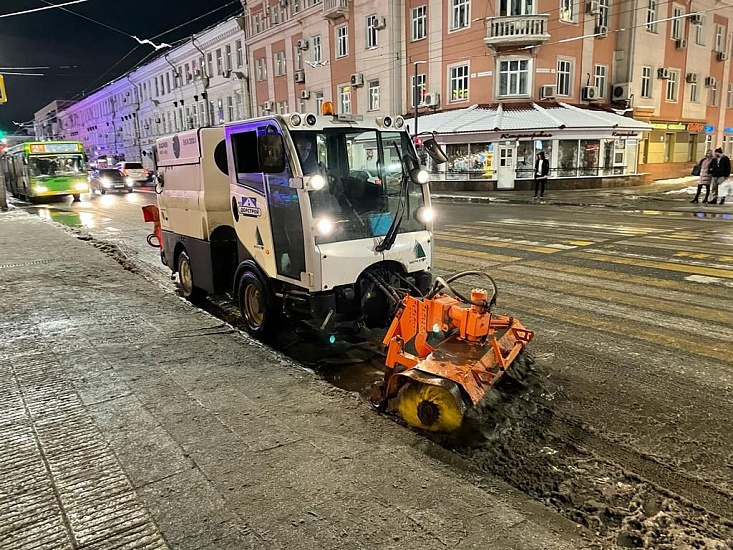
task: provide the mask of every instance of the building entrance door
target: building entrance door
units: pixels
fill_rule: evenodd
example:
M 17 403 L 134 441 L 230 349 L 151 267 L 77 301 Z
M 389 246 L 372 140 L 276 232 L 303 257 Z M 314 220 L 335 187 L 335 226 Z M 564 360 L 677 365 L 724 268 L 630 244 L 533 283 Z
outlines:
M 497 189 L 514 189 L 515 177 L 515 150 L 513 146 L 499 146 L 499 151 L 497 169 Z
M 673 158 L 675 146 L 675 133 L 666 133 L 664 141 L 664 162 L 669 163 L 673 161 Z

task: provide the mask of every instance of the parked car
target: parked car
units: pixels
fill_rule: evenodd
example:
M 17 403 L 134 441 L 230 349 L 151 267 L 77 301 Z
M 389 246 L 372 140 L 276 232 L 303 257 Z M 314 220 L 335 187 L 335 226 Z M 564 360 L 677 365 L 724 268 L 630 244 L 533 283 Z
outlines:
M 131 177 L 127 177 L 119 170 L 112 168 L 104 168 L 92 172 L 90 179 L 90 193 L 94 194 L 97 191 L 103 195 L 110 191 L 116 191 L 120 192 L 125 191 L 129 193 L 133 192 L 134 181 Z
M 151 173 L 138 162 L 126 162 L 120 162 L 115 165 L 115 168 L 119 170 L 125 177 L 129 177 L 139 184 L 148 182 L 152 180 Z

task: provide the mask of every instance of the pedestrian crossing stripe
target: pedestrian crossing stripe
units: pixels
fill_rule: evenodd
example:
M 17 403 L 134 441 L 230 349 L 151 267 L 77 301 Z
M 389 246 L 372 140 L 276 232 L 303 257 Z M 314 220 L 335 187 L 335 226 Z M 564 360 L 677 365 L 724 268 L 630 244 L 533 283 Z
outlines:
M 669 262 L 637 258 L 633 258 L 601 253 L 597 251 L 583 251 L 571 252 L 567 254 L 571 256 L 584 258 L 602 262 L 640 267 L 684 273 L 703 275 L 733 279 L 733 270 L 706 267 L 687 264 L 677 264 Z

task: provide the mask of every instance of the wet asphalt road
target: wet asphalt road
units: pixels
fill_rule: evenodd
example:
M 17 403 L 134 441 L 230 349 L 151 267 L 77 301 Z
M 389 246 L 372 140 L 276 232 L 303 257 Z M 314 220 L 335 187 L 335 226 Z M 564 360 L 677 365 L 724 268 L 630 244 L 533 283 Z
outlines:
M 702 539 L 711 548 L 727 548 L 733 537 L 733 444 L 729 420 L 733 415 L 733 221 L 723 217 L 702 217 L 693 212 L 519 204 L 455 204 L 437 203 L 435 271 L 440 275 L 468 269 L 486 269 L 496 278 L 499 288 L 498 310 L 513 314 L 537 334 L 531 346 L 542 382 L 537 392 L 524 400 L 533 406 L 512 410 L 515 427 L 497 434 L 491 452 L 466 454 L 490 474 L 498 474 L 531 495 L 595 530 L 603 541 L 623 545 L 641 540 L 655 548 L 678 548 Z M 22 207 L 116 245 L 149 274 L 172 285 L 156 251 L 144 242 L 151 226 L 143 222 L 140 206 L 155 202 L 154 192 L 138 192 L 128 195 L 84 196 L 82 201 Z

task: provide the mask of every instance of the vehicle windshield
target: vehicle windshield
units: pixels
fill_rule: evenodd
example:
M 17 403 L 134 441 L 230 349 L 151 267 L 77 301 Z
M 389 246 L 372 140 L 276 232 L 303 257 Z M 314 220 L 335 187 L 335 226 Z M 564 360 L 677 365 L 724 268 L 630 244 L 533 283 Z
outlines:
M 415 213 L 424 203 L 422 186 L 407 179 L 407 193 L 403 193 L 401 156 L 409 155 L 416 161 L 410 139 L 406 132 L 366 130 L 351 128 L 336 128 L 317 131 L 293 131 L 292 136 L 295 143 L 304 176 L 320 174 L 328 181 L 323 190 L 309 192 L 314 221 L 325 219 L 331 222 L 332 231 L 316 236 L 316 244 L 385 236 L 397 213 L 401 199 L 406 201 L 404 215 L 399 229 L 399 233 L 423 230 L 425 225 L 417 221 Z
M 123 175 L 116 169 L 102 169 L 100 170 L 99 171 L 99 176 L 102 177 L 120 177 Z
M 29 168 L 31 176 L 68 176 L 79 175 L 83 173 L 83 159 L 81 155 L 62 155 L 64 156 L 42 157 L 31 157 L 29 160 Z
M 141 163 L 135 163 L 129 162 L 131 163 L 126 163 L 123 165 L 125 169 L 142 169 L 143 167 Z

